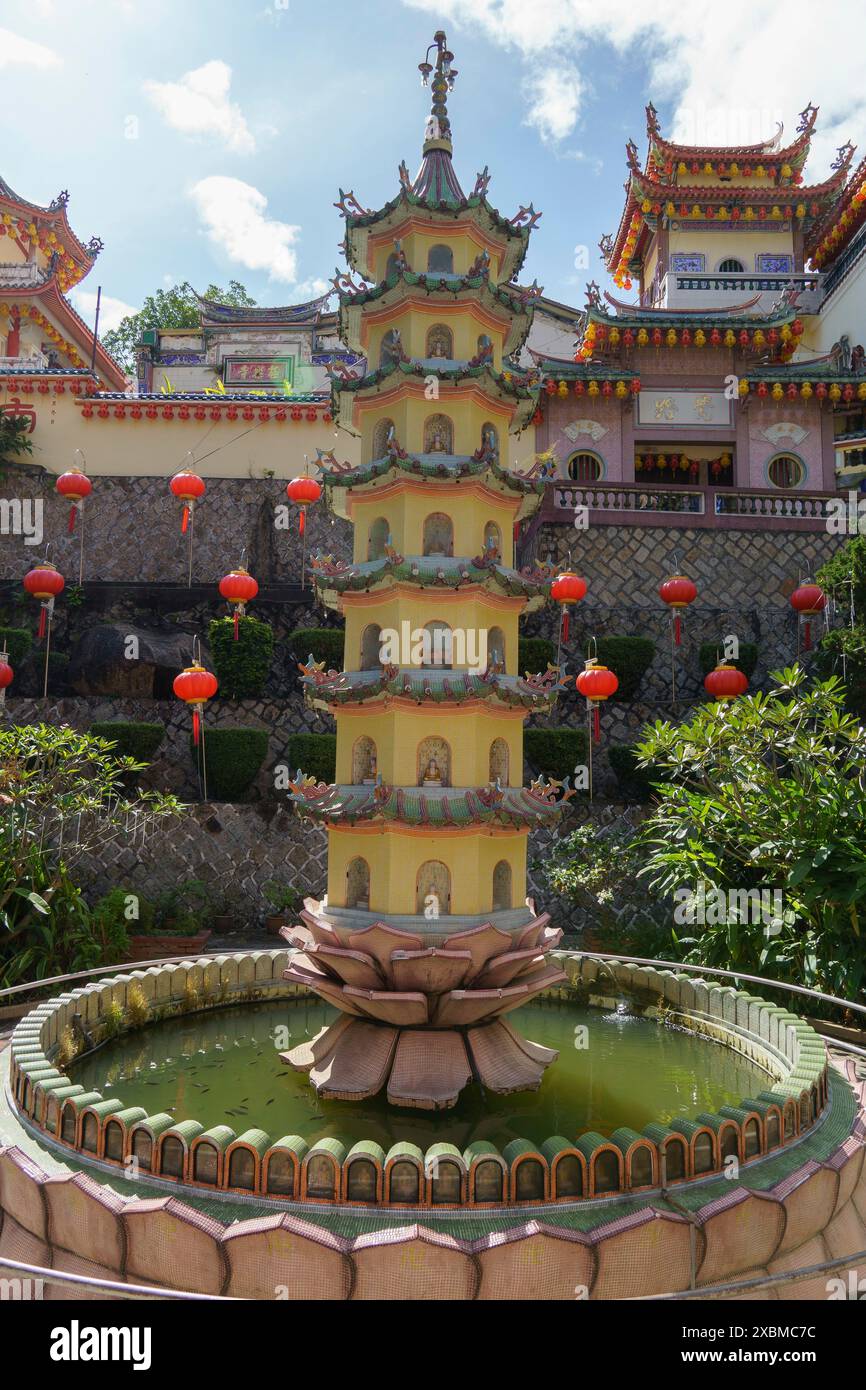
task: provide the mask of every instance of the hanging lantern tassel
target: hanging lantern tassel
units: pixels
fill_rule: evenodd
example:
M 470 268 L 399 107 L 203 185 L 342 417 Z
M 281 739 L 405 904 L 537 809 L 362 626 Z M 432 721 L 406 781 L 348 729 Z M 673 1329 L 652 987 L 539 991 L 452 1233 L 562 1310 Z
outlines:
M 48 611 L 51 599 L 41 602 L 37 636 L 38 640 L 42 641 L 46 635 Z
M 827 598 L 820 586 L 814 583 L 808 582 L 799 586 L 792 594 L 790 600 L 792 606 L 798 614 L 805 618 L 803 648 L 804 652 L 809 652 L 811 648 L 811 619 L 825 609 L 827 602 Z
M 70 508 L 68 518 L 67 531 L 70 535 L 74 531 L 76 518 L 77 506 L 73 503 Z
M 301 505 L 299 508 L 299 536 L 303 537 L 305 533 L 305 506 Z
M 584 597 L 587 591 L 587 582 L 573 572 L 567 571 L 556 576 L 551 584 L 550 595 L 553 600 L 562 606 L 562 610 L 560 630 L 560 646 L 569 641 L 570 626 L 569 615 L 569 605 L 578 602 Z
M 193 742 L 195 747 L 199 746 L 200 739 L 201 721 L 200 711 L 198 706 L 194 706 L 192 712 L 192 722 Z
M 594 741 L 600 741 L 601 730 L 600 725 L 600 704 L 615 693 L 619 684 L 618 679 L 614 672 L 593 658 L 588 658 L 584 669 L 576 678 L 576 687 L 586 698 L 592 711 L 593 735 Z
M 674 616 L 674 638 L 676 647 L 681 645 L 681 616 L 679 610 L 676 610 Z
M 191 508 L 189 504 L 185 504 L 182 509 L 181 530 L 182 534 L 186 534 L 189 527 L 191 512 Z

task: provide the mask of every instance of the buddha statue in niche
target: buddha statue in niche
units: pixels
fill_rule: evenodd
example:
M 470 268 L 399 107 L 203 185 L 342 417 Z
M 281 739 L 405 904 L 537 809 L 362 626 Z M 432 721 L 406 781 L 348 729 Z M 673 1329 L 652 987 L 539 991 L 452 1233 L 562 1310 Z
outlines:
M 431 757 L 428 762 L 424 772 L 423 785 L 428 786 L 437 787 L 442 785 L 442 776 L 437 762 L 435 758 Z

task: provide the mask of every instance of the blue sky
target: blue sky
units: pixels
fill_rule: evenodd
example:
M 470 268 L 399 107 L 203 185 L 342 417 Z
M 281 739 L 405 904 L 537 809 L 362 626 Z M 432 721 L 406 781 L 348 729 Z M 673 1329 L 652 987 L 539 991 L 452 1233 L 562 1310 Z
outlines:
M 586 279 L 603 279 L 596 242 L 617 224 L 623 201 L 624 143 L 631 135 L 644 153 L 644 105 L 652 97 L 667 129 L 687 138 L 747 140 L 765 137 L 781 118 L 788 139 L 807 100 L 821 105 L 820 130 L 807 176 L 820 180 L 837 145 L 849 138 L 866 146 L 866 93 L 861 74 L 862 36 L 851 42 L 852 8 L 846 0 L 824 0 L 818 31 L 814 4 L 799 0 L 727 0 L 723 12 L 716 0 L 659 0 L 651 7 L 572 0 L 209 0 L 149 0 L 6 0 L 0 14 L 1 174 L 21 195 L 41 204 L 68 187 L 71 224 L 84 241 L 98 233 L 106 248 L 75 301 L 87 318 L 100 282 L 110 323 L 158 287 L 188 279 L 197 287 L 238 278 L 261 303 L 287 303 L 317 294 L 339 263 L 340 218 L 333 206 L 340 185 L 374 208 L 396 193 L 399 160 L 416 169 L 429 100 L 416 69 L 437 26 L 446 27 L 459 75 L 450 103 L 457 171 L 466 189 L 486 162 L 493 176 L 489 197 L 508 216 L 530 200 L 543 211 L 523 276 L 538 279 L 552 297 L 580 304 Z M 589 269 L 574 264 L 579 246 L 588 247 Z

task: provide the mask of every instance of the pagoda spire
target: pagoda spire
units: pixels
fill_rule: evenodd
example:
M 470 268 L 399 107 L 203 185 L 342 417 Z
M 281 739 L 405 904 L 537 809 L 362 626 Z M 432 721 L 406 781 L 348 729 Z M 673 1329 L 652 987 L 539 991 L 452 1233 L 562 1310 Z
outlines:
M 434 150 L 444 150 L 449 156 L 452 152 L 450 123 L 447 110 L 447 93 L 452 90 L 458 73 L 451 65 L 454 55 L 448 50 L 445 32 L 440 30 L 434 36 L 433 43 L 429 45 L 424 61 L 419 66 L 423 84 L 431 86 L 432 96 L 431 112 L 428 120 L 423 148 L 424 156 Z M 430 56 L 434 48 L 436 52 L 435 64 L 431 64 Z

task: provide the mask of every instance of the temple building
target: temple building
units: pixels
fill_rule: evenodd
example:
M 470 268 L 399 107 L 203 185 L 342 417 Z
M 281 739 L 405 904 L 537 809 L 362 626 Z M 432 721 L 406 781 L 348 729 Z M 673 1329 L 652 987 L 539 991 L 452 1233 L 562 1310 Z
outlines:
M 570 522 L 575 505 L 584 505 L 602 521 L 613 511 L 619 522 L 657 525 L 686 512 L 689 525 L 712 526 L 786 516 L 819 528 L 836 485 L 834 440 L 847 415 L 858 414 L 866 397 L 863 351 L 817 350 L 823 290 L 819 273 L 804 268 L 817 233 L 833 222 L 844 194 L 854 148 L 842 147 L 826 182 L 806 186 L 802 174 L 817 116 L 816 107 L 805 108 L 794 143 L 782 147 L 780 137 L 752 147 L 694 148 L 664 140 L 653 106 L 647 108 L 648 153 L 642 165 L 633 142 L 627 148 L 626 200 L 617 233 L 600 243 L 616 287 L 635 297 L 621 298 L 590 284 L 572 358 L 528 349 L 543 378 L 547 402 L 537 435 L 539 445 L 555 449 L 560 477 L 580 487 L 554 486 L 544 519 Z
M 542 781 L 523 787 L 522 727 L 529 712 L 548 709 L 561 683 L 557 668 L 537 676 L 518 674 L 518 624 L 521 614 L 545 601 L 551 574 L 539 568 L 514 569 L 514 531 L 537 507 L 545 486 L 540 465 L 522 473 L 509 468 L 510 437 L 528 425 L 536 408 L 534 388 L 503 364 L 529 331 L 536 291 L 514 286 L 537 215 L 529 208 L 505 219 L 487 201 L 486 170 L 466 196 L 453 167 L 446 94 L 452 81 L 444 33 L 436 35 L 432 110 L 419 171 L 413 181 L 401 165 L 399 194 L 383 208 L 370 212 L 350 194 L 341 195 L 350 269 L 340 285 L 339 329 L 348 348 L 367 359 L 363 372 L 333 374 L 335 421 L 360 439 L 361 463 L 353 467 L 324 452 L 321 476 L 335 511 L 353 523 L 353 561 L 317 554 L 312 563 L 318 595 L 345 618 L 345 671 L 304 668 L 310 699 L 333 714 L 337 730 L 337 785 L 298 776 L 292 788 L 296 805 L 329 828 L 328 892 L 325 902 L 308 901 L 288 978 L 309 984 L 345 1015 L 311 1043 L 287 1055 L 325 1096 L 371 1095 L 385 1086 L 392 1103 L 428 1108 L 451 1106 L 473 1075 L 497 1092 L 536 1086 L 554 1053 L 523 1040 L 499 1017 L 560 977 L 544 955 L 558 938 L 526 900 L 526 847 L 529 828 L 556 820 L 562 805 L 559 789 Z

